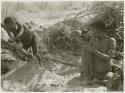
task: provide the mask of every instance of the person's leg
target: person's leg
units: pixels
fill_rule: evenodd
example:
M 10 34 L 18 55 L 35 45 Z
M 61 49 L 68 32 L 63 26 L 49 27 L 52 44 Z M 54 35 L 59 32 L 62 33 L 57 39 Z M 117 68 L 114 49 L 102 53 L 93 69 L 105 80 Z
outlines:
M 105 77 L 107 73 L 95 73 L 95 71 L 92 75 L 92 79 L 90 80 L 89 80 L 88 84 L 91 84 L 89 85 L 94 84 L 98 84 L 106 86 L 106 85 L 108 81 L 109 80 L 104 79 L 104 77 Z
M 100 84 L 101 79 L 100 78 L 101 74 L 96 73 L 92 73 L 91 76 L 91 80 L 90 78 L 88 83 L 89 85 L 96 84 Z
M 93 64 L 92 55 L 88 53 L 89 58 L 89 62 L 88 67 L 89 65 L 89 73 L 88 73 L 90 81 L 93 77 L 94 69 L 93 68 Z
M 37 46 L 37 42 L 35 36 L 34 36 L 32 44 L 32 49 L 33 53 L 36 57 L 38 60 L 40 66 L 41 66 L 40 59 L 40 57 L 38 56 L 38 52 L 37 48 L 38 50 Z
M 114 74 L 113 72 L 108 72 L 104 78 L 104 80 L 108 80 L 106 86 L 108 91 L 111 91 L 112 89 L 113 80 Z
M 37 55 L 37 44 L 35 36 L 34 37 L 32 43 L 32 50 L 34 55 Z
M 82 72 L 81 73 L 82 83 L 86 85 L 88 82 L 90 78 L 91 77 L 89 77 L 92 72 L 92 68 L 93 66 L 92 62 L 92 58 L 91 54 L 86 51 L 83 51 L 82 60 L 82 69 L 81 67 Z
M 81 75 L 80 77 L 82 82 L 80 83 L 83 85 L 87 85 L 87 82 L 89 77 L 88 72 L 89 74 L 89 69 L 88 62 L 86 56 L 87 56 L 85 52 L 83 53 L 81 54 L 83 54 L 82 57 L 82 62 Z

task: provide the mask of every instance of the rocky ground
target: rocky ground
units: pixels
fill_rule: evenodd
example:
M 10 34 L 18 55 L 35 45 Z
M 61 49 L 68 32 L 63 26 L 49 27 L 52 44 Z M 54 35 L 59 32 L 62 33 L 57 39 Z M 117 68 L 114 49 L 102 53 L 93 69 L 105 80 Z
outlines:
M 73 92 L 75 91 L 79 92 L 84 91 L 106 91 L 106 88 L 97 84 L 95 84 L 91 86 L 82 86 L 80 83 L 80 77 L 79 68 L 67 66 L 61 65 L 63 64 L 55 63 L 50 60 L 43 60 L 41 61 L 42 65 L 42 67 L 40 67 L 36 58 L 32 58 L 27 61 L 23 61 L 18 55 L 17 53 L 15 56 L 15 51 L 14 51 L 5 47 L 9 45 L 7 45 L 4 43 L 2 43 L 2 50 L 1 55 L 2 53 L 2 90 L 5 91 L 16 91 L 14 92 L 21 91 L 29 91 L 40 92 L 44 91 L 48 92 L 53 91 Z M 71 55 L 72 61 L 80 59 L 78 58 L 74 58 L 74 60 L 73 59 L 73 58 Z M 69 58 L 68 58 L 64 60 L 69 60 Z M 21 56 L 21 53 L 20 54 Z M 70 60 L 71 62 L 71 59 Z M 62 68 L 64 69 L 61 69 Z

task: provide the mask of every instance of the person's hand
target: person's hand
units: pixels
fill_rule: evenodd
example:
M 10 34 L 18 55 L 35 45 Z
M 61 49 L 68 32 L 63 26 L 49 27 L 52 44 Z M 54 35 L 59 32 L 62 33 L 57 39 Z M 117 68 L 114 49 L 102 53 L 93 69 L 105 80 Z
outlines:
M 18 45 L 17 43 L 18 48 L 20 48 L 20 50 L 23 46 L 23 45 L 20 41 Z
M 13 43 L 15 41 L 13 39 L 9 39 L 8 42 Z
M 89 46 L 88 45 L 84 45 L 82 48 L 83 52 L 85 49 L 86 51 Z
M 28 54 L 28 58 L 32 58 L 33 56 L 34 55 Z
M 90 46 L 88 46 L 86 50 L 91 53 L 95 53 L 97 50 L 94 48 Z

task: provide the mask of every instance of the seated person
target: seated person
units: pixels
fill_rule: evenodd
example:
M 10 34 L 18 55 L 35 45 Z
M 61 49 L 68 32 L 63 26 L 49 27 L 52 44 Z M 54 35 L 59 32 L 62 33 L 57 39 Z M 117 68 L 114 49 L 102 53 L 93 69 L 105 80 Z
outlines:
M 93 34 L 92 33 L 92 37 L 90 41 L 90 46 L 86 47 L 88 48 L 85 47 L 85 50 L 90 53 L 92 54 L 92 55 L 93 71 L 91 75 L 92 78 L 95 78 L 92 80 L 95 80 L 95 82 L 101 83 L 102 80 L 106 80 L 109 82 L 106 82 L 107 88 L 110 89 L 111 89 L 112 86 L 111 85 L 113 76 L 113 72 L 110 72 L 111 64 L 111 60 L 114 53 L 114 51 L 116 47 L 116 43 L 115 39 L 107 36 L 106 33 L 106 26 L 104 22 L 100 20 L 98 20 L 94 22 L 89 25 L 89 29 L 91 30 Z

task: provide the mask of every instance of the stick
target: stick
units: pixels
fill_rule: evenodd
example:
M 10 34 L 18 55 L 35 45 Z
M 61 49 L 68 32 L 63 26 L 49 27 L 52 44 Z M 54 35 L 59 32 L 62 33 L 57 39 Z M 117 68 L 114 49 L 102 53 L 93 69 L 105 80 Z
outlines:
M 51 60 L 56 62 L 59 63 L 70 66 L 77 67 L 81 67 L 81 66 L 68 63 L 64 62 L 66 61 L 61 61 L 53 59 L 52 59 L 45 57 L 41 57 L 46 60 Z M 42 60 L 42 59 L 41 58 L 41 60 Z
M 40 61 L 40 57 L 37 55 L 35 55 L 39 63 L 40 67 L 42 66 Z
M 75 67 L 82 67 L 77 65 L 76 65 L 64 62 L 65 61 L 61 61 L 57 60 L 44 57 L 42 57 L 43 59 L 55 61 L 55 62 L 65 64 L 63 65 L 67 65 Z M 3 40 L 2 41 L 2 42 L 12 47 L 14 47 L 12 45 L 7 42 Z M 23 51 L 19 49 L 17 50 L 21 51 L 27 58 L 29 55 Z M 37 56 L 36 56 L 41 67 L 41 63 L 40 60 L 43 60 L 41 59 Z

